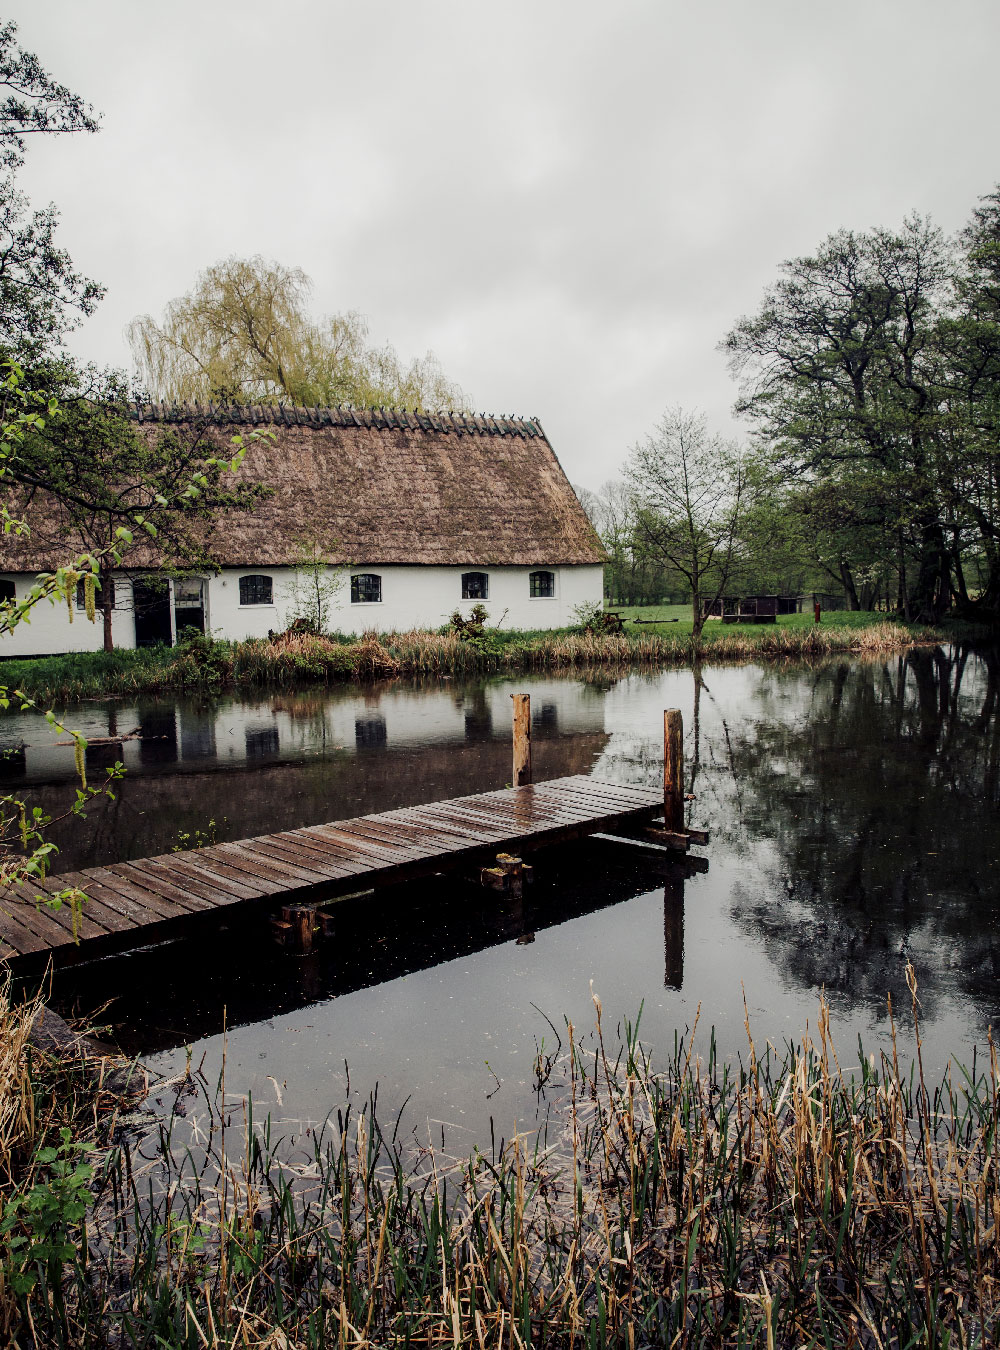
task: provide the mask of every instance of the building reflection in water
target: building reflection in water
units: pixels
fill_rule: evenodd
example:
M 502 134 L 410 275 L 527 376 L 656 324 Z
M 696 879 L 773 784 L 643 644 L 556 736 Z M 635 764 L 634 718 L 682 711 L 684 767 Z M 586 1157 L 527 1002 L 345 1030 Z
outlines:
M 172 847 L 181 833 L 193 836 L 211 821 L 220 842 L 504 787 L 510 781 L 511 691 L 533 693 L 536 778 L 589 772 L 606 743 L 603 699 L 578 677 L 558 680 L 523 677 L 514 680 L 410 682 L 317 691 L 288 691 L 259 697 L 171 698 L 89 705 L 75 710 L 73 727 L 94 740 L 87 760 L 93 782 L 118 760 L 127 767 L 114 804 L 94 803 L 86 818 L 52 828 L 61 871 L 156 855 Z M 50 816 L 62 817 L 75 774 L 72 745 L 59 745 L 42 717 L 22 714 L 7 718 L 0 729 L 11 752 L 6 775 Z

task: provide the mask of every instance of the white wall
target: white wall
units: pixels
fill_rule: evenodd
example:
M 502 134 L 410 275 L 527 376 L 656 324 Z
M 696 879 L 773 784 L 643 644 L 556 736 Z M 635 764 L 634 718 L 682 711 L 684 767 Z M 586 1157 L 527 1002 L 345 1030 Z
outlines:
M 329 627 L 350 633 L 442 627 L 456 607 L 467 614 L 477 602 L 461 600 L 461 574 L 472 569 L 487 571 L 490 597 L 484 602 L 491 623 L 507 629 L 551 629 L 569 626 L 574 620 L 573 609 L 584 602 L 603 602 L 603 568 L 599 565 L 553 567 L 556 594 L 551 598 L 530 598 L 528 568 L 490 568 L 364 565 L 340 573 Z M 206 625 L 215 636 L 238 640 L 285 629 L 295 611 L 294 570 L 289 568 L 226 569 L 206 581 Z M 93 625 L 76 609 L 70 625 L 65 604 L 43 602 L 34 609 L 30 624 L 20 624 L 13 633 L 0 638 L 0 657 L 101 650 L 104 644 L 101 615 Z M 134 646 L 134 618 L 130 583 L 127 577 L 115 575 L 114 646 L 127 649 Z M 239 577 L 256 573 L 273 578 L 273 605 L 240 606 Z M 382 602 L 350 604 L 350 578 L 352 572 L 375 572 L 382 577 Z M 14 581 L 19 601 L 29 593 L 35 577 L 8 573 L 5 579 Z
M 436 629 L 444 625 L 457 607 L 467 614 L 477 602 L 461 600 L 461 577 L 468 567 L 362 565 L 340 573 L 329 627 L 348 633 L 359 633 L 364 630 L 403 631 L 414 628 Z M 551 629 L 569 626 L 574 620 L 573 610 L 583 602 L 603 602 L 603 568 L 599 565 L 554 567 L 555 595 L 551 598 L 530 598 L 528 568 L 481 568 L 489 577 L 489 598 L 484 603 L 492 625 L 501 620 L 506 629 Z M 295 610 L 293 569 L 284 568 L 226 569 L 208 582 L 208 625 L 217 636 L 238 639 L 284 629 Z M 239 601 L 239 577 L 256 573 L 272 577 L 274 603 L 269 606 L 240 606 Z M 382 602 L 350 604 L 350 575 L 364 572 L 378 574 L 382 580 Z
M 52 603 L 46 600 L 36 605 L 31 612 L 30 623 L 21 622 L 12 633 L 0 638 L 0 656 L 24 656 L 98 650 L 103 650 L 103 616 L 98 609 L 96 623 L 89 622 L 84 611 L 74 608 L 73 623 L 69 622 L 65 600 Z M 131 585 L 127 577 L 115 574 L 115 607 L 111 621 L 115 647 L 133 648 L 135 632 Z M 34 575 L 3 573 L 3 578 L 14 583 L 18 602 L 28 597 L 36 579 Z

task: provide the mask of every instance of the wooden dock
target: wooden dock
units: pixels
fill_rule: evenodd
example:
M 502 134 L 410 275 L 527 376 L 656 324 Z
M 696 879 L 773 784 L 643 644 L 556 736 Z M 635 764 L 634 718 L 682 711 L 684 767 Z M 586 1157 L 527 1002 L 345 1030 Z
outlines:
M 478 865 L 501 851 L 519 853 L 599 832 L 647 822 L 665 809 L 663 791 L 615 784 L 579 775 L 199 848 L 57 875 L 0 895 L 0 957 L 18 965 L 52 960 L 58 964 L 163 939 L 182 923 L 252 901 L 334 899 L 338 895 Z M 70 908 L 51 909 L 36 897 L 50 895 L 76 886 L 87 895 L 79 918 L 77 943 Z

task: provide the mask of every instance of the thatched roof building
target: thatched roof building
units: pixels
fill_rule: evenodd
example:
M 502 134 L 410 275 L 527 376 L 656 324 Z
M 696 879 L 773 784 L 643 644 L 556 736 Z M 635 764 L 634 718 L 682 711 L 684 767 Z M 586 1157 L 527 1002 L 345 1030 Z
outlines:
M 573 621 L 579 606 L 601 603 L 605 552 L 536 419 L 372 410 L 146 404 L 130 410 L 142 434 L 153 438 L 168 433 L 201 456 L 231 457 L 234 434 L 247 441 L 244 460 L 230 481 L 269 489 L 255 509 L 222 511 L 209 520 L 192 514 L 171 547 L 188 551 L 170 557 L 167 545 L 137 532 L 106 592 L 114 643 L 129 646 L 174 641 L 181 629 L 193 627 L 229 638 L 263 636 L 302 619 L 345 632 L 441 626 L 460 605 L 484 604 L 491 622 L 515 628 L 557 628 Z M 0 599 L 24 596 L 35 573 L 62 565 L 88 547 L 39 489 L 27 501 L 12 494 L 8 505 L 30 523 L 30 536 L 0 535 Z M 90 624 L 69 625 L 66 611 L 45 609 L 3 641 L 0 655 L 89 649 L 100 639 Z M 307 560 L 328 563 L 329 600 L 304 599 L 301 568 Z M 109 521 L 100 519 L 100 545 L 108 538 Z M 163 577 L 172 564 L 183 576 Z M 127 510 L 110 527 L 130 520 Z M 126 488 L 124 469 L 115 490 Z
M 321 556 L 330 563 L 511 566 L 597 564 L 606 555 L 537 419 L 380 410 L 146 404 L 132 410 L 138 424 L 154 433 L 168 425 L 189 434 L 198 430 L 225 455 L 234 434 L 264 429 L 272 435 L 250 442 L 237 478 L 267 486 L 272 492 L 252 513 L 231 513 L 218 517 L 209 536 L 209 553 L 220 566 L 283 566 L 300 561 L 304 536 L 321 543 Z M 73 539 L 61 539 L 57 557 L 52 552 L 52 532 L 39 528 L 34 537 L 0 536 L 0 571 L 33 571 L 59 564 L 75 548 Z M 126 565 L 149 566 L 163 561 L 138 541 Z M 41 523 L 45 502 L 36 494 L 31 513 Z

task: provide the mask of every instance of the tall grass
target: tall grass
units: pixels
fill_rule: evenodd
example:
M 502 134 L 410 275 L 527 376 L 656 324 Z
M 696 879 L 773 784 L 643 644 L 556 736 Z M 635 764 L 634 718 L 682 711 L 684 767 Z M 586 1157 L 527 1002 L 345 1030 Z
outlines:
M 414 630 L 398 633 L 366 633 L 359 639 L 344 641 L 293 632 L 268 639 L 222 642 L 199 637 L 177 648 L 78 654 L 4 663 L 4 682 L 37 700 L 64 703 L 83 698 L 205 688 L 280 687 L 418 675 L 464 675 L 604 666 L 622 668 L 638 664 L 689 664 L 696 654 L 691 633 L 650 631 L 612 635 L 567 630 L 529 633 L 487 631 L 484 641 L 467 641 L 455 634 Z M 744 660 L 762 657 L 807 657 L 849 651 L 887 652 L 948 639 L 938 630 L 879 620 L 863 627 L 843 626 L 724 628 L 718 625 L 706 630 L 701 653 L 710 660 Z
M 224 1078 L 214 1087 L 188 1072 L 156 1090 L 169 1107 L 151 1138 L 118 1142 L 94 1169 L 94 1193 L 75 1253 L 24 1293 L 13 1290 L 24 1252 L 4 1237 L 2 1298 L 13 1343 L 19 1347 L 357 1347 L 379 1346 L 584 1347 L 967 1347 L 992 1345 L 1000 1307 L 1000 1161 L 998 1067 L 992 1042 L 985 1071 L 951 1068 L 938 1087 L 924 1082 L 915 979 L 909 971 L 917 1055 L 912 1073 L 901 1065 L 896 1047 L 845 1066 L 832 1041 L 828 1007 L 821 1003 L 816 1040 L 805 1034 L 782 1055 L 757 1047 L 748 1021 L 746 1046 L 736 1063 L 720 1058 L 713 1039 L 704 1059 L 681 1037 L 661 1070 L 629 1024 L 615 1045 L 605 1043 L 598 1000 L 596 1034 L 588 1048 L 570 1032 L 564 1058 L 536 1060 L 536 1088 L 549 1094 L 555 1129 L 536 1141 L 525 1136 L 457 1163 L 413 1152 L 380 1128 L 374 1098 L 360 1113 L 345 1108 L 311 1139 L 308 1157 L 290 1157 L 271 1122 L 255 1120 L 251 1101 L 227 1099 Z

